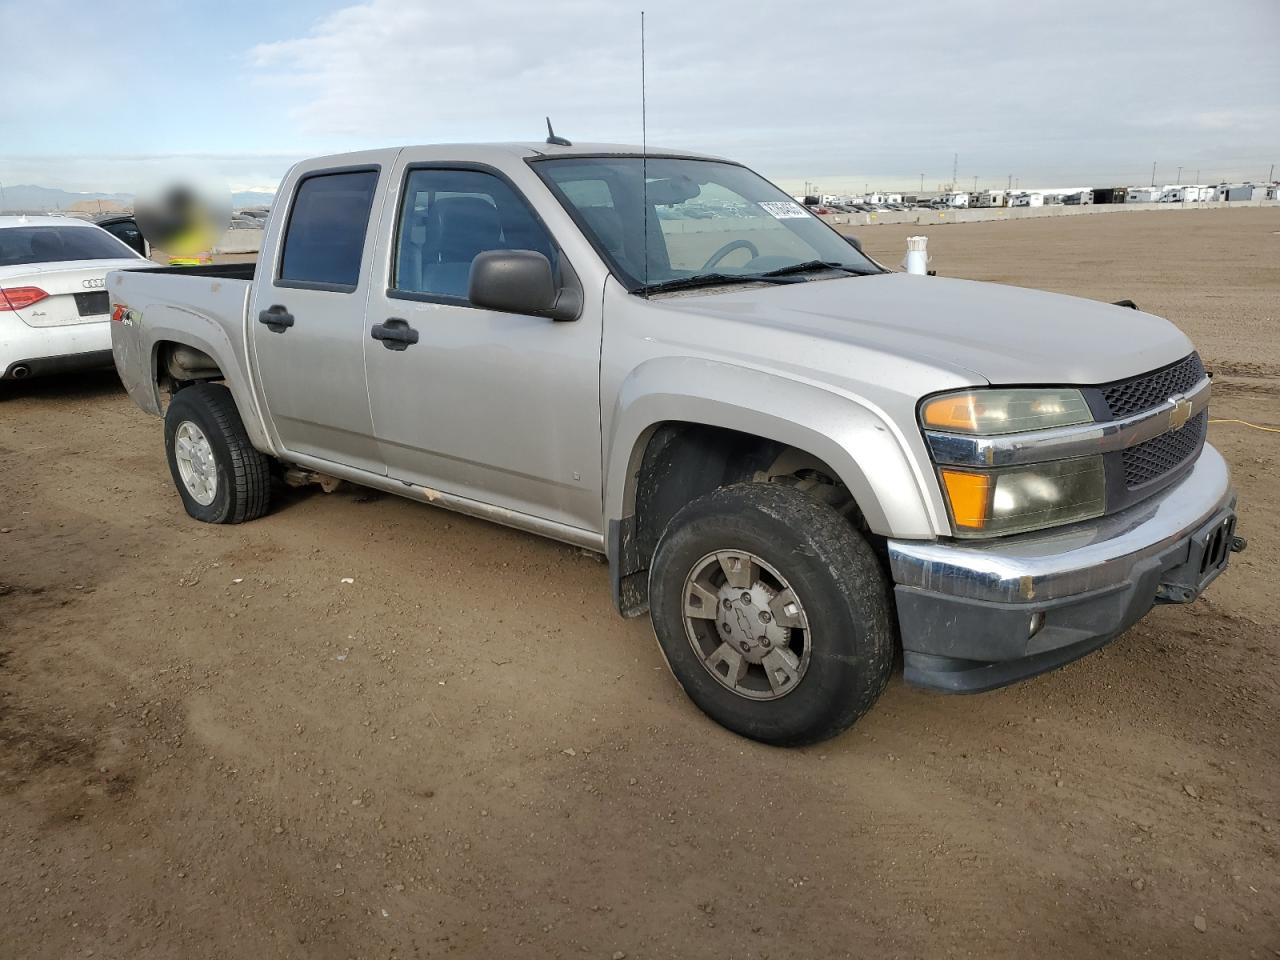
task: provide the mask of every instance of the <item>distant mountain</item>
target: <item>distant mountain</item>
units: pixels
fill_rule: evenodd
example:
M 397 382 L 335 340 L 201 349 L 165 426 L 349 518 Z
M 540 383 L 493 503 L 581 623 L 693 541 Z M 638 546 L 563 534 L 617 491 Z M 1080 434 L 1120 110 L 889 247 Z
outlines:
M 6 185 L 3 189 L 4 200 L 2 212 L 44 212 L 69 208 L 73 204 L 85 201 L 112 201 L 125 204 L 132 204 L 133 195 L 121 193 L 71 192 L 56 188 L 50 188 L 33 185 Z
M 109 209 L 109 203 L 116 203 L 127 207 L 131 206 L 135 195 L 128 193 L 75 192 L 35 185 L 7 185 L 3 186 L 3 202 L 0 206 L 0 213 L 13 212 L 40 213 L 69 209 L 75 204 L 80 211 L 86 210 L 85 203 L 89 202 L 88 209 L 92 210 L 92 201 L 102 200 L 104 211 Z M 275 194 L 258 191 L 244 191 L 232 193 L 232 203 L 235 208 L 270 206 Z

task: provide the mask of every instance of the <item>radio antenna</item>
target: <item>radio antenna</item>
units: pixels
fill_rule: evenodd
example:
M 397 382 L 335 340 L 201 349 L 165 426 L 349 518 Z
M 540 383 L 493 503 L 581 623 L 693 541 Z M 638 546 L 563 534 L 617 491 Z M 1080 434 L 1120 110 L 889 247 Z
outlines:
M 548 135 L 545 142 L 550 145 L 569 146 L 573 144 L 568 140 L 555 134 L 549 117 L 546 117 L 546 122 Z
M 642 193 L 643 215 L 643 252 L 644 264 L 643 268 L 645 297 L 649 299 L 649 205 L 647 199 L 647 122 L 646 99 L 645 50 L 645 12 L 640 10 L 641 72 L 642 139 Z

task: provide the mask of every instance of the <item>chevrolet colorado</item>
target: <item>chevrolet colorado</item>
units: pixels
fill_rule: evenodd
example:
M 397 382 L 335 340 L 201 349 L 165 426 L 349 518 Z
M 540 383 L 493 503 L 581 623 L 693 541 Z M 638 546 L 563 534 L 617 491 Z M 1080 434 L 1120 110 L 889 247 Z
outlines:
M 1054 668 L 1102 646 L 1159 603 L 1192 601 L 1242 547 L 1226 463 L 1205 440 L 1211 381 L 1191 343 L 1168 321 L 1128 308 L 1001 285 L 890 272 L 758 174 L 728 160 L 679 152 L 561 143 L 401 147 L 307 160 L 288 172 L 270 214 L 258 263 L 111 273 L 114 361 L 134 401 L 164 421 L 168 464 L 187 513 L 201 521 L 236 524 L 267 512 L 274 477 L 359 483 L 564 541 L 607 555 L 615 603 L 624 616 L 649 612 L 664 657 L 687 694 L 714 720 L 745 736 L 781 745 L 815 742 L 849 727 L 882 693 L 900 649 L 907 682 L 956 693 L 990 689 Z

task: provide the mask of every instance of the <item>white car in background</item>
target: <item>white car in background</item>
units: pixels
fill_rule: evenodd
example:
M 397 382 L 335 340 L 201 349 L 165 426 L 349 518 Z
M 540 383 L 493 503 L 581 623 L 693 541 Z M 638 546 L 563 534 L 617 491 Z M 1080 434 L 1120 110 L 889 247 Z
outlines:
M 109 299 L 104 276 L 110 271 L 155 265 L 122 241 L 93 223 L 60 217 L 0 216 L 0 381 L 69 370 L 112 366 Z

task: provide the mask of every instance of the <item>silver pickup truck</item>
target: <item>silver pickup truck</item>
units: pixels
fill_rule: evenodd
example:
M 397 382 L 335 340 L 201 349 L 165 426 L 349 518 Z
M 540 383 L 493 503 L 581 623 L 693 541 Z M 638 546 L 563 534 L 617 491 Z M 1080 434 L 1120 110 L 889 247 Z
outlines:
M 297 164 L 282 182 L 257 263 L 121 272 L 109 276 L 115 363 L 132 398 L 164 421 L 169 468 L 188 514 L 202 522 L 242 523 L 268 511 L 273 483 L 348 480 L 605 553 L 618 611 L 650 615 L 664 657 L 687 694 L 718 723 L 775 745 L 814 742 L 848 728 L 882 693 L 901 648 L 907 682 L 949 692 L 988 690 L 1069 662 L 1113 639 L 1158 603 L 1192 601 L 1245 544 L 1235 533 L 1235 500 L 1224 459 L 1205 442 L 1210 380 L 1190 341 L 1168 322 L 1133 309 L 1001 285 L 892 273 L 750 169 L 723 159 L 620 145 L 531 144 L 408 147 L 325 157 Z

